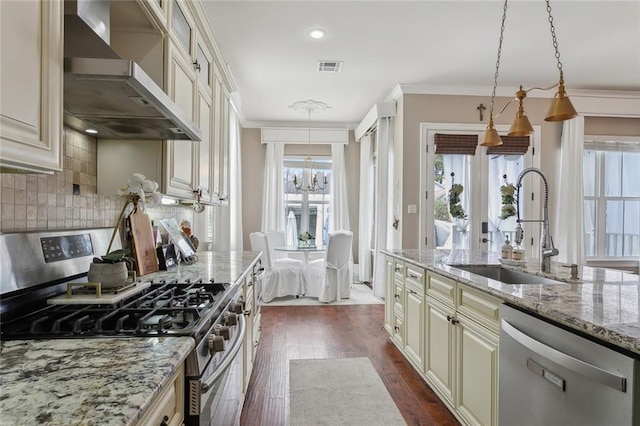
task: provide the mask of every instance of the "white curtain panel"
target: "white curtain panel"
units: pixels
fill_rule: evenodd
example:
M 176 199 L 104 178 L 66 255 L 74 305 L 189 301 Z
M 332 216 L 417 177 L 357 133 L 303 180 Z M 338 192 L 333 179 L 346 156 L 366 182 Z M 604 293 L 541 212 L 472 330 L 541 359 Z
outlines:
M 373 170 L 371 162 L 371 137 L 365 134 L 360 141 L 360 188 L 359 211 L 359 224 L 358 265 L 359 269 L 358 272 L 359 280 L 363 282 L 371 282 L 371 257 L 370 253 L 371 243 L 371 231 L 373 224 L 373 212 L 372 208 L 373 200 L 374 181 Z
M 386 266 L 385 255 L 379 252 L 382 249 L 387 249 L 388 234 L 391 223 L 389 216 L 390 212 L 389 203 L 389 188 L 392 180 L 393 142 L 393 118 L 379 118 L 377 132 L 378 139 L 377 154 L 377 175 L 375 178 L 377 183 L 378 193 L 377 202 L 375 207 L 377 221 L 375 225 L 375 257 L 374 266 L 373 289 L 374 295 L 378 297 L 384 297 L 386 290 L 385 284 L 386 280 L 385 273 Z
M 332 158 L 332 178 L 330 182 L 330 188 L 332 196 L 332 201 L 330 205 L 329 233 L 340 230 L 351 231 L 349 218 L 348 199 L 346 180 L 344 144 L 331 144 Z
M 555 232 L 554 242 L 559 251 L 557 261 L 580 264 L 585 264 L 584 243 L 583 210 L 583 158 L 584 136 L 584 117 L 578 115 L 575 119 L 564 121 L 561 142 L 561 163 L 558 193 L 558 205 L 553 232 Z
M 280 143 L 267 143 L 267 149 L 265 163 L 263 189 L 262 219 L 261 230 L 285 230 L 284 193 L 283 172 L 284 144 Z
M 230 143 L 230 198 L 229 202 L 230 226 L 230 249 L 236 251 L 243 251 L 242 207 L 242 189 L 241 141 L 241 133 L 238 118 L 234 109 L 230 107 L 230 127 L 229 131 Z

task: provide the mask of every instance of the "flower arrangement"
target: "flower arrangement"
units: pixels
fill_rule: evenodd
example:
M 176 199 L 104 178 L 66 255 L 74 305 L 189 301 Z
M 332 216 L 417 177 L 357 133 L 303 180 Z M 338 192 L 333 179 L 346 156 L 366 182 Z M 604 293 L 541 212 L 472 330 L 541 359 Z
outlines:
M 450 190 L 448 195 L 449 201 L 449 212 L 452 218 L 463 219 L 467 217 L 461 204 L 460 197 L 463 191 L 463 185 L 454 183 L 454 173 L 451 173 L 452 181 L 452 186 Z
M 515 200 L 515 193 L 516 189 L 513 184 L 507 182 L 507 174 L 503 175 L 504 183 L 500 188 L 502 206 L 501 209 L 500 219 L 504 219 L 503 220 L 516 215 Z
M 311 234 L 309 232 L 305 232 L 299 235 L 299 240 L 304 241 L 312 240 L 316 238 Z
M 112 236 L 107 249 L 107 255 L 110 255 L 109 251 L 112 245 L 119 224 L 125 214 L 129 215 L 136 212 L 140 203 L 143 208 L 145 203 L 152 205 L 161 202 L 162 195 L 158 190 L 159 184 L 153 180 L 147 179 L 142 173 L 134 173 L 132 177 L 128 180 L 127 184 L 118 189 L 117 195 L 125 198 L 125 203 L 116 222 Z

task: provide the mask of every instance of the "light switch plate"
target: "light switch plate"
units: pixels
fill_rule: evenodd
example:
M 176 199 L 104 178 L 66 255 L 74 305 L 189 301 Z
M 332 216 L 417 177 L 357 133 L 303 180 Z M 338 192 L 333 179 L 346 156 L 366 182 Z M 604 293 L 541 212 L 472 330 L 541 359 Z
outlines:
M 408 205 L 408 213 L 411 214 L 416 214 L 417 212 L 417 206 L 415 205 Z

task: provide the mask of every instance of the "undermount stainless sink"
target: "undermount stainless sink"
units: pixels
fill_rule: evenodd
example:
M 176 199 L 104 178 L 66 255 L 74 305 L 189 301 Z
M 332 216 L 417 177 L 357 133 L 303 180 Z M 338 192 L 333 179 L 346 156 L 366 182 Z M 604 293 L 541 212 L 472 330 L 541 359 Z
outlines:
M 543 277 L 509 269 L 507 269 L 499 265 L 450 265 L 456 268 L 478 275 L 508 284 L 535 284 L 539 285 L 560 284 L 564 284 L 563 282 Z

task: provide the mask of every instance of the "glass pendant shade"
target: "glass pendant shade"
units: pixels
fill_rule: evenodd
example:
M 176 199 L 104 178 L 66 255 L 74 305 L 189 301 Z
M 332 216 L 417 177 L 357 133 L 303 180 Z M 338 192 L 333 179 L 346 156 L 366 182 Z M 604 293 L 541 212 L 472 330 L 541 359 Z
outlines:
M 502 145 L 502 141 L 497 131 L 494 126 L 493 119 L 491 118 L 481 144 L 483 146 L 489 147 Z
M 555 96 L 545 118 L 545 121 L 563 121 L 573 119 L 578 115 L 565 91 L 564 84 L 560 83 L 558 92 Z

